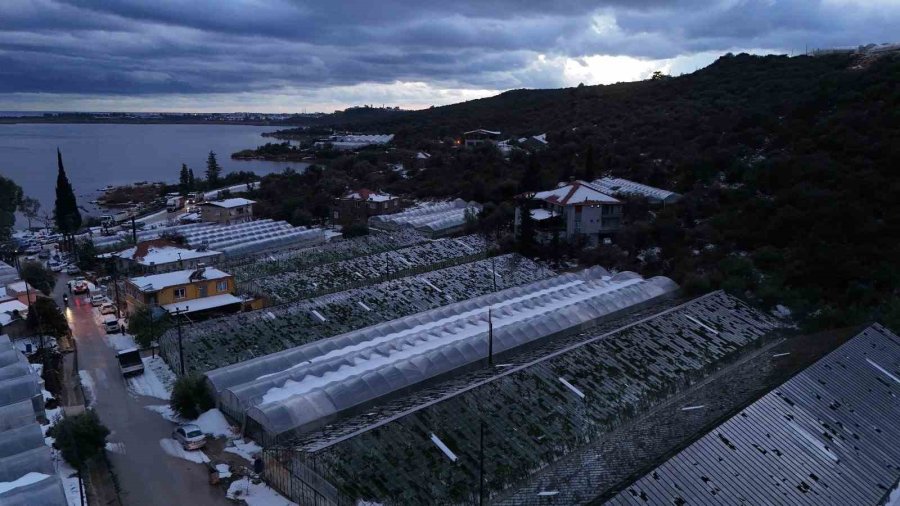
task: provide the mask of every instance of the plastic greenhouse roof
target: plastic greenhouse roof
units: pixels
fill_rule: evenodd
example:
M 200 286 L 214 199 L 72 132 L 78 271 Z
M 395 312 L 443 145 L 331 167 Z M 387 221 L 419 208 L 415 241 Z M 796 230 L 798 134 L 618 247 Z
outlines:
M 317 424 L 321 419 L 483 359 L 487 356 L 488 308 L 492 308 L 494 352 L 499 353 L 542 338 L 576 329 L 600 317 L 676 290 L 678 286 L 667 278 L 659 277 L 646 280 L 633 273 L 621 273 L 611 277 L 600 267 L 577 274 L 568 274 L 465 301 L 320 341 L 207 373 L 207 378 L 220 395 L 220 401 L 231 412 L 246 412 L 269 433 L 275 434 Z M 236 381 L 237 377 L 250 378 L 243 382 Z
M 0 504 L 12 506 L 30 506 L 34 505 L 49 506 L 68 506 L 68 502 L 60 479 L 58 475 L 54 474 L 40 480 L 26 485 L 22 485 L 7 491 L 0 493 Z
M 623 417 L 631 416 L 660 393 L 686 380 L 689 374 L 709 367 L 779 329 L 778 322 L 722 292 L 716 292 L 607 332 L 583 334 L 573 344 L 529 362 L 495 370 L 494 376 L 439 398 L 425 398 L 418 407 L 350 433 L 334 435 L 335 425 L 302 435 L 296 442 L 267 450 L 277 459 L 295 459 L 333 486 L 348 503 L 360 500 L 402 504 L 465 502 L 458 494 L 470 490 L 477 481 L 479 456 L 479 427 L 484 423 L 485 442 L 484 453 L 486 488 L 491 495 L 520 483 L 557 460 L 585 446 L 596 437 L 613 429 Z M 459 459 L 452 466 L 431 440 L 431 434 L 438 436 Z M 585 397 L 575 394 L 560 378 L 577 388 Z M 718 331 L 710 333 L 687 316 Z M 594 491 L 585 490 L 585 499 Z
M 608 502 L 614 505 L 658 503 L 710 505 L 743 503 L 754 504 L 815 504 L 870 505 L 883 504 L 887 494 L 900 478 L 900 445 L 896 444 L 900 434 L 900 379 L 896 376 L 900 365 L 900 338 L 876 323 L 714 429 L 647 475 L 639 479 Z
M 619 195 L 627 195 L 629 194 L 640 195 L 659 202 L 677 200 L 681 196 L 674 192 L 658 188 L 621 178 L 605 177 L 594 181 L 591 183 L 604 191 Z

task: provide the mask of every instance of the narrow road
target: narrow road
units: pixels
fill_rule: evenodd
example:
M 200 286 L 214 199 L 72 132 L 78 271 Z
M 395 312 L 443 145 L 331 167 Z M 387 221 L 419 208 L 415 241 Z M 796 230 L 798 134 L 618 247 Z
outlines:
M 66 314 L 77 342 L 79 369 L 88 372 L 93 379 L 95 400 L 92 404 L 103 422 L 111 431 L 108 441 L 124 445 L 124 454 L 108 452 L 122 491 L 122 500 L 125 505 L 180 505 L 199 506 L 229 504 L 221 490 L 208 485 L 207 467 L 167 455 L 160 445 L 160 440 L 170 437 L 174 425 L 144 406 L 166 404 L 165 400 L 134 395 L 128 391 L 119 370 L 115 352 L 104 339 L 105 332 L 95 321 L 91 305 L 86 297 L 70 295 L 69 305 Z M 61 305 L 67 279 L 61 276 L 55 294 Z

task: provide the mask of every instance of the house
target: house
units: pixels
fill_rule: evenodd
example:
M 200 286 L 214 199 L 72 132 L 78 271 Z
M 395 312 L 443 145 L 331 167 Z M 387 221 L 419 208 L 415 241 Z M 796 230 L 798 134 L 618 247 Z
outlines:
M 596 245 L 601 237 L 617 231 L 621 226 L 623 203 L 605 193 L 595 186 L 580 180 L 553 189 L 523 196 L 530 200 L 530 214 L 534 221 L 538 240 L 545 241 L 558 234 L 561 239 L 568 240 L 583 238 L 589 245 Z M 521 208 L 517 208 L 515 220 L 517 234 L 521 221 Z
M 366 224 L 368 217 L 398 212 L 401 208 L 400 198 L 393 195 L 375 192 L 364 188 L 347 194 L 335 200 L 332 212 L 333 223 L 345 226 L 353 224 Z
M 17 281 L 21 279 L 18 274 L 18 270 L 14 267 L 0 260 L 0 285 L 4 286 Z
M 25 329 L 28 306 L 19 300 L 8 300 L 0 303 L 0 333 L 7 334 L 13 337 L 18 337 L 25 334 Z
M 233 312 L 240 309 L 243 300 L 234 295 L 236 288 L 233 276 L 218 269 L 207 267 L 200 267 L 196 269 L 190 269 L 130 278 L 125 283 L 126 304 L 128 313 L 132 313 L 138 308 L 144 306 L 158 306 L 171 312 L 181 310 L 191 313 L 210 313 Z
M 6 285 L 5 289 L 6 297 L 11 300 L 17 300 L 22 303 L 25 304 L 33 303 L 36 299 L 38 291 L 26 282 L 20 280 Z
M 680 194 L 670 191 L 658 188 L 621 178 L 603 177 L 592 182 L 591 184 L 605 192 L 617 196 L 638 196 L 646 198 L 651 204 L 664 205 L 676 202 L 682 198 Z
M 463 135 L 465 147 L 474 147 L 486 143 L 496 144 L 499 140 L 501 132 L 482 129 L 476 129 L 476 130 L 465 132 Z
M 200 208 L 202 221 L 228 225 L 241 223 L 252 221 L 253 217 L 252 209 L 255 201 L 243 198 L 230 198 L 222 200 L 205 202 L 199 205 Z
M 200 249 L 191 249 L 175 243 L 167 239 L 162 238 L 140 242 L 135 246 L 114 254 L 119 270 L 134 275 L 142 275 L 162 273 L 187 269 L 197 269 L 201 264 L 210 265 L 219 261 L 224 257 L 222 252 Z

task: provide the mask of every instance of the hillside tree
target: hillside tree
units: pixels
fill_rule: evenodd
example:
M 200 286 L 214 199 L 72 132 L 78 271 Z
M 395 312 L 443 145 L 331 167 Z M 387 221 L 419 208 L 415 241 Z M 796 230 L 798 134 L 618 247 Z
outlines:
M 593 181 L 596 177 L 595 172 L 594 159 L 593 146 L 592 144 L 588 144 L 585 155 L 584 168 L 583 172 L 582 177 L 584 181 L 589 182 Z
M 40 202 L 36 199 L 32 197 L 23 197 L 21 202 L 19 205 L 19 211 L 28 219 L 28 229 L 30 230 L 32 226 L 32 220 L 37 219 L 38 217 L 41 206 Z
M 20 206 L 23 198 L 21 188 L 14 182 L 7 178 L 0 176 L 0 240 L 7 240 L 10 236 L 11 230 L 15 222 L 15 212 Z

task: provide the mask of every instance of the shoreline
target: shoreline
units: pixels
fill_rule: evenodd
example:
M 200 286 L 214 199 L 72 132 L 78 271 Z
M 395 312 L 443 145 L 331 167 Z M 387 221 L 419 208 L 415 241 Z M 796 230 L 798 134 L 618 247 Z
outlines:
M 112 118 L 108 119 L 92 118 L 56 118 L 34 117 L 0 117 L 0 124 L 132 124 L 145 125 L 149 124 L 168 125 L 212 125 L 235 126 L 270 126 L 274 127 L 297 126 L 297 125 L 268 121 L 238 121 L 191 119 L 179 120 L 161 119 L 157 120 L 145 119 Z

